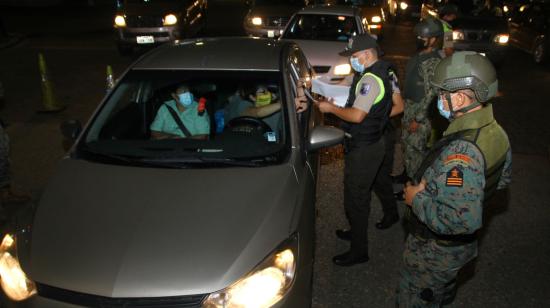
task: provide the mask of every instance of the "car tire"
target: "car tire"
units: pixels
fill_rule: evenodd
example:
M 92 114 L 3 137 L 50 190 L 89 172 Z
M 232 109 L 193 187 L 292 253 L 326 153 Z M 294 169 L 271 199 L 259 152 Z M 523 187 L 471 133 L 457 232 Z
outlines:
M 539 41 L 535 46 L 533 50 L 533 59 L 535 63 L 540 64 L 547 62 L 548 55 L 547 54 L 547 46 L 544 41 Z
M 133 50 L 132 46 L 127 45 L 120 43 L 117 44 L 117 49 L 120 55 L 123 56 L 128 56 L 132 54 Z

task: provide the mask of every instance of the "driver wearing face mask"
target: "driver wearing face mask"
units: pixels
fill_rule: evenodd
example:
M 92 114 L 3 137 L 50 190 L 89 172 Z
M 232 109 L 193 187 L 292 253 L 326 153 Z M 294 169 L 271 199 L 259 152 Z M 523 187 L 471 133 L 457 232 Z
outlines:
M 177 88 L 175 92 L 171 94 L 173 99 L 166 102 L 160 107 L 154 120 L 150 126 L 151 132 L 151 138 L 156 139 L 181 138 L 206 139 L 210 132 L 210 121 L 207 113 L 200 114 L 198 111 L 198 104 L 195 100 L 193 95 L 187 86 L 183 85 Z

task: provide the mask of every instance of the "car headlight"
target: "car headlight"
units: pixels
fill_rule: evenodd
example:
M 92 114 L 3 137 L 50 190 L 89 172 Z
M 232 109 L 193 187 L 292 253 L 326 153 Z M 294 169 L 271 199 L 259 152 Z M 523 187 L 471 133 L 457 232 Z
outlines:
M 400 2 L 400 3 L 399 5 L 401 10 L 406 10 L 408 8 L 408 4 L 405 2 Z
M 507 5 L 504 5 L 503 8 L 504 13 L 508 13 L 509 11 L 509 9 Z
M 254 307 L 262 308 L 265 307 L 270 307 L 282 299 L 291 287 L 295 277 L 298 251 L 298 236 L 293 236 L 290 240 L 286 242 L 277 249 L 249 274 L 231 286 L 223 290 L 210 294 L 203 304 L 203 308 L 231 308 Z
M 494 42 L 502 45 L 506 45 L 508 43 L 509 39 L 509 35 L 507 34 L 498 34 L 500 35 L 496 35 L 494 39 Z
M 465 36 L 463 31 L 459 30 L 453 30 L 452 34 L 453 40 L 454 41 L 460 40 L 464 40 Z
M 124 27 L 126 26 L 126 22 L 124 16 L 120 15 L 116 15 L 115 19 L 114 20 L 116 26 L 120 27 Z
M 173 14 L 169 14 L 165 16 L 163 20 L 163 24 L 164 26 L 168 26 L 176 24 L 178 22 L 178 18 Z
M 17 258 L 17 251 L 16 240 L 13 235 L 7 234 L 4 237 L 0 245 L 0 272 L 1 286 L 6 295 L 12 300 L 17 301 L 22 301 L 36 294 L 36 287 L 33 281 L 29 280 L 23 271 Z
M 254 17 L 251 19 L 251 23 L 254 25 L 258 26 L 262 25 L 263 22 L 261 17 Z
M 376 23 L 380 23 L 382 20 L 383 19 L 379 16 L 374 16 L 371 18 L 371 22 Z
M 334 74 L 337 75 L 346 75 L 350 74 L 351 70 L 351 68 L 350 64 L 349 64 L 345 63 L 347 64 L 343 64 L 337 65 L 334 69 Z

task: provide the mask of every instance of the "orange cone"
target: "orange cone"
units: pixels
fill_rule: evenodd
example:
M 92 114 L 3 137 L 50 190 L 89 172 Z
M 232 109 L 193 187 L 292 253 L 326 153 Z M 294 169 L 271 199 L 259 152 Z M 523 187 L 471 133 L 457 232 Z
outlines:
M 59 112 L 65 109 L 65 106 L 57 101 L 54 94 L 52 82 L 49 79 L 47 67 L 43 55 L 39 52 L 39 69 L 41 78 L 42 92 L 42 108 L 37 112 L 42 113 L 48 113 Z

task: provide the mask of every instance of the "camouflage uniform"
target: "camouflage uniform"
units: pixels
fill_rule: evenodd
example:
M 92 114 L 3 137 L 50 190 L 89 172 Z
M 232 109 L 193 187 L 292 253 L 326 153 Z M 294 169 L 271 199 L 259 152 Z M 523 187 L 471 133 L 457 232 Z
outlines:
M 10 175 L 9 160 L 8 156 L 9 152 L 9 139 L 7 134 L 4 130 L 3 126 L 0 122 L 0 188 L 10 185 Z
M 471 235 L 482 226 L 482 218 L 484 195 L 484 189 L 486 184 L 484 156 L 478 147 L 471 142 L 458 139 L 447 144 L 422 176 L 426 181 L 426 188 L 415 196 L 411 207 L 414 214 L 430 231 L 442 236 Z M 404 264 L 398 289 L 397 303 L 398 307 L 440 307 L 442 302 L 451 295 L 455 287 L 457 273 L 463 266 L 477 256 L 477 241 L 473 240 L 468 242 L 459 243 L 442 239 L 426 239 L 410 233 L 407 239 L 403 258 Z M 447 135 L 461 130 L 481 127 L 494 120 L 490 106 L 478 111 L 465 115 L 453 121 L 445 133 Z M 508 185 L 511 180 L 511 151 L 508 147 L 497 189 L 501 189 Z
M 429 113 L 430 107 L 436 96 L 435 90 L 430 86 L 429 81 L 437 64 L 442 59 L 436 50 L 426 54 L 417 54 L 407 63 L 405 82 L 404 96 L 406 103 L 402 120 L 402 138 L 404 149 L 405 168 L 408 176 L 412 178 L 418 169 L 425 156 L 432 130 Z M 417 130 L 413 133 L 409 132 L 409 127 L 412 121 L 416 121 L 418 124 Z

